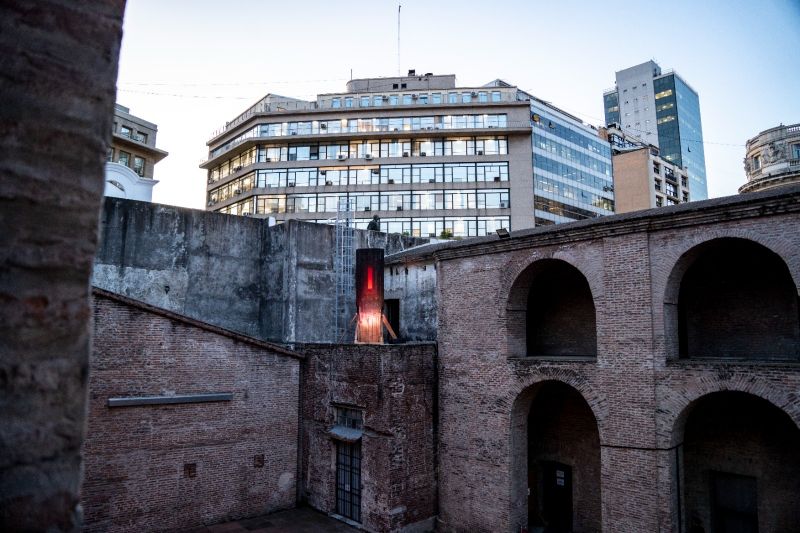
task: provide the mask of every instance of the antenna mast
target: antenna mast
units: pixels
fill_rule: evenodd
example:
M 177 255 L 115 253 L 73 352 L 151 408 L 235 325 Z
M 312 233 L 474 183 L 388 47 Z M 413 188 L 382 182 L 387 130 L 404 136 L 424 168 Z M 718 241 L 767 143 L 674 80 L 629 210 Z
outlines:
M 400 55 L 400 26 L 401 4 L 398 3 L 397 26 L 397 60 L 398 76 L 401 76 Z

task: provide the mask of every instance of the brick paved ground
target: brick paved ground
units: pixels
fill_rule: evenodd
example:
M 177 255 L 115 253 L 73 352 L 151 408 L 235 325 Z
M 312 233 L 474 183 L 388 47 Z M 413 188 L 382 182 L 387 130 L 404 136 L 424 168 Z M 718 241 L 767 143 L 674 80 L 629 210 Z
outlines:
M 241 533 L 245 532 L 260 533 L 314 533 L 321 532 L 344 533 L 352 533 L 358 530 L 308 507 L 299 508 L 270 514 L 259 517 L 218 524 L 210 526 L 186 530 L 182 533 Z

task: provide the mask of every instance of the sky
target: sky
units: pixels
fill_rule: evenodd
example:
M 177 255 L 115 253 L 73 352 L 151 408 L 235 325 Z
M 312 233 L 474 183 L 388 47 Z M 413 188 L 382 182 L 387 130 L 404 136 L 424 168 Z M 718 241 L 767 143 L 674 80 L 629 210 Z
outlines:
M 691 0 L 607 2 L 567 0 L 450 1 L 403 0 L 400 18 L 400 70 L 456 75 L 459 86 L 477 86 L 499 77 L 597 126 L 604 122 L 602 92 L 614 86 L 614 72 L 653 59 L 665 70 L 674 68 L 700 95 L 709 197 L 732 195 L 746 180 L 743 168 L 746 141 L 763 130 L 782 124 L 800 124 L 800 0 Z M 131 109 L 131 113 L 158 125 L 157 145 L 171 154 L 155 166 L 154 202 L 204 209 L 206 174 L 198 165 L 208 157 L 207 142 L 213 132 L 269 92 L 313 100 L 318 93 L 343 92 L 349 78 L 391 76 L 398 72 L 398 1 L 310 0 L 287 2 L 245 0 L 127 0 L 117 87 L 117 102 Z

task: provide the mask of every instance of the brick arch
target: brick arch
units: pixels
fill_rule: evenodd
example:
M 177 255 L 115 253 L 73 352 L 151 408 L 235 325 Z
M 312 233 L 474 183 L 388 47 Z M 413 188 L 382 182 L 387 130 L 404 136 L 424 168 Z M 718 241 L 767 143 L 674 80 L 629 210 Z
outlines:
M 653 275 L 654 307 L 664 313 L 656 313 L 656 330 L 663 328 L 664 334 L 664 347 L 667 359 L 677 358 L 679 351 L 679 329 L 678 308 L 681 285 L 687 272 L 697 259 L 703 255 L 709 247 L 724 240 L 742 241 L 762 246 L 766 252 L 774 254 L 786 265 L 795 288 L 796 293 L 800 295 L 800 255 L 788 240 L 777 237 L 759 235 L 749 231 L 733 229 L 725 230 L 716 229 L 702 234 L 696 234 L 684 242 L 682 246 L 672 251 L 669 258 L 662 262 L 659 275 Z
M 578 393 L 586 403 L 595 420 L 601 448 L 604 440 L 604 422 L 607 416 L 606 398 L 600 394 L 583 378 L 577 372 L 560 369 L 547 376 L 540 375 L 529 378 L 510 391 L 506 398 L 511 407 L 509 431 L 510 469 L 509 474 L 509 513 L 510 523 L 514 531 L 527 524 L 528 508 L 527 497 L 528 479 L 528 417 L 531 408 L 541 387 L 549 383 L 556 383 L 565 385 Z
M 603 289 L 602 278 L 602 268 L 596 268 L 597 258 L 589 254 L 579 254 L 572 250 L 560 250 L 537 250 L 522 257 L 516 256 L 509 260 L 502 270 L 499 294 L 499 304 L 500 319 L 505 329 L 507 343 L 505 352 L 509 355 L 523 355 L 527 352 L 526 341 L 526 316 L 529 294 L 532 283 L 540 268 L 545 266 L 549 260 L 560 261 L 573 268 L 587 281 L 596 313 Z
M 798 247 L 786 239 L 772 235 L 766 235 L 752 231 L 735 228 L 719 228 L 705 229 L 701 232 L 686 235 L 679 244 L 669 249 L 669 256 L 662 258 L 662 266 L 654 272 L 653 281 L 653 293 L 655 297 L 663 296 L 664 302 L 677 303 L 677 292 L 674 293 L 675 300 L 667 300 L 674 295 L 670 292 L 672 282 L 677 274 L 679 281 L 691 261 L 686 261 L 688 254 L 699 246 L 723 238 L 737 238 L 751 241 L 761 245 L 778 255 L 786 263 L 799 294 L 800 292 L 800 254 L 797 250 Z
M 659 407 L 657 411 L 662 417 L 658 425 L 658 439 L 664 447 L 673 447 L 682 443 L 686 421 L 698 402 L 710 394 L 729 391 L 746 393 L 767 401 L 790 417 L 797 427 L 800 428 L 800 396 L 795 392 L 787 391 L 771 382 L 743 373 L 732 375 L 718 374 L 714 379 L 705 372 L 702 377 L 698 377 L 680 387 L 676 386 L 665 387 L 661 393 L 665 393 L 659 401 Z

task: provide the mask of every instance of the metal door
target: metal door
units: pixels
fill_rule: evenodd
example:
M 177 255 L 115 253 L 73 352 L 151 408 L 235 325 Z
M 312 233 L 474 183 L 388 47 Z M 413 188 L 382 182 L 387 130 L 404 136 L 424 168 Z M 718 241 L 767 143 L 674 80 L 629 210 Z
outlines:
M 352 443 L 337 441 L 336 446 L 337 459 L 336 464 L 336 513 L 355 522 L 360 522 L 361 484 L 361 441 Z

